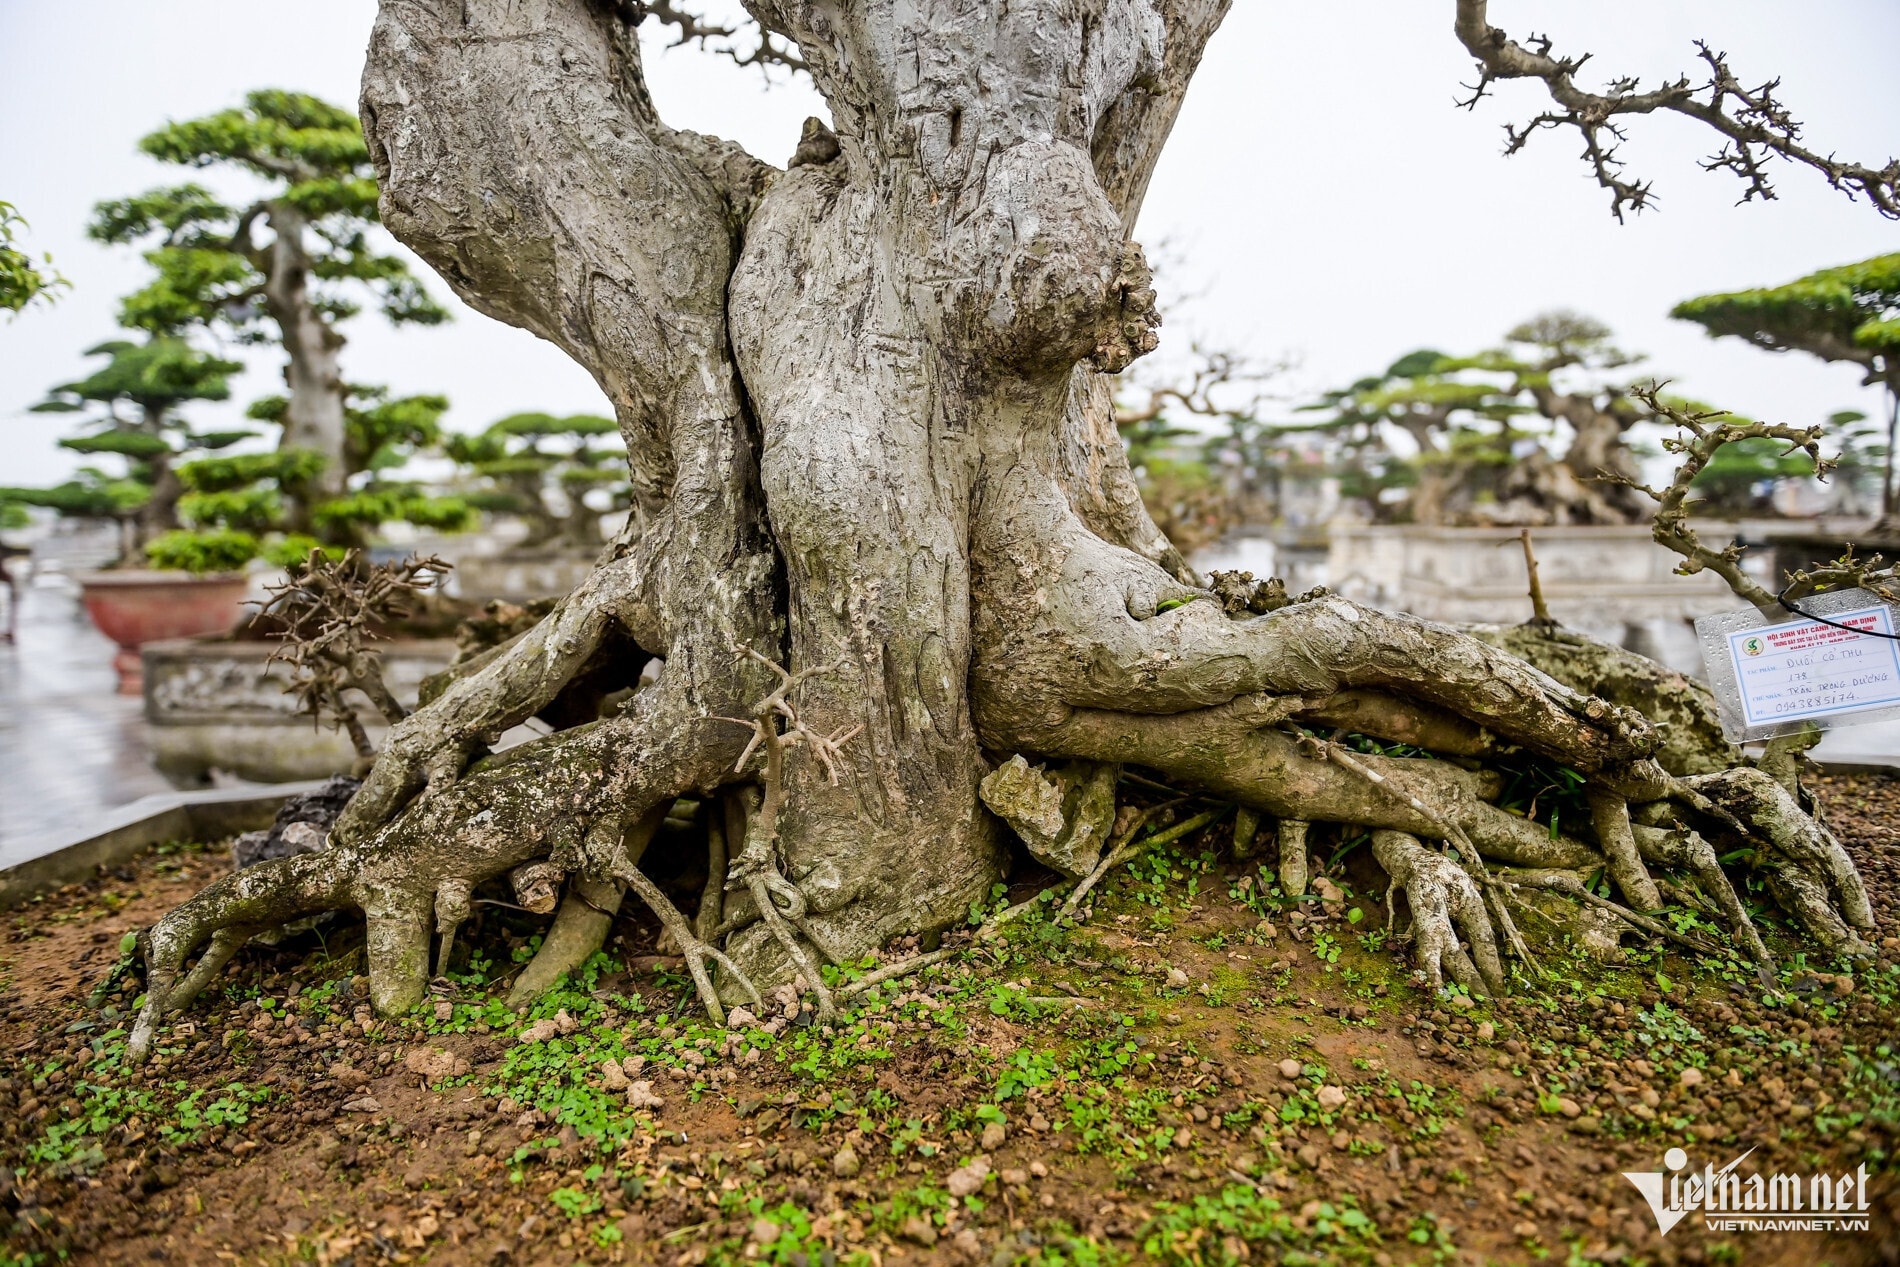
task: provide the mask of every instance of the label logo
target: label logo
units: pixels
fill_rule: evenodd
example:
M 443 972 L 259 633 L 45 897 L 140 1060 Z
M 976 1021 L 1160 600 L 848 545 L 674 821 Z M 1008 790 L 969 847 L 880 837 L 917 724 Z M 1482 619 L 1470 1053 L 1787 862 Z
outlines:
M 1688 1165 L 1687 1152 L 1676 1146 L 1664 1154 L 1664 1172 L 1621 1172 L 1644 1197 L 1663 1236 L 1690 1214 L 1700 1213 L 1709 1231 L 1864 1231 L 1870 1226 L 1865 1167 L 1837 1176 L 1821 1173 L 1809 1176 L 1776 1174 L 1739 1176 L 1735 1169 L 1753 1150 L 1741 1154 L 1722 1168 L 1683 1173 Z
M 1742 641 L 1741 646 L 1745 655 L 1753 657 L 1763 654 L 1765 647 L 1762 638 L 1755 636 L 1750 636 Z

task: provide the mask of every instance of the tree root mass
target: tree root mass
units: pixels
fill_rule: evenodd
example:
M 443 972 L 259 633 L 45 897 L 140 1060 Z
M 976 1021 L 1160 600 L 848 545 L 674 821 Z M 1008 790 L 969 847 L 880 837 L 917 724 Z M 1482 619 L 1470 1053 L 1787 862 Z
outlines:
M 1005 831 L 979 799 L 984 775 L 1009 758 L 1117 766 L 1245 808 L 1251 837 L 1270 829 L 1287 891 L 1306 889 L 1321 824 L 1369 847 L 1410 909 L 1410 954 L 1429 983 L 1496 995 L 1536 966 L 1511 914 L 1532 873 L 1648 920 L 1669 891 L 1692 891 L 1760 965 L 1767 959 L 1731 872 L 1752 872 L 1820 950 L 1863 954 L 1872 917 L 1840 843 L 1787 790 L 1678 714 L 1713 715 L 1691 686 L 1603 698 L 1604 663 L 1552 631 L 1478 636 L 1318 594 L 1255 603 L 1251 577 L 1197 577 L 1143 509 L 1114 426 L 1108 377 L 1156 345 L 1154 293 L 1130 224 L 1223 0 L 1094 0 L 1077 6 L 846 7 L 768 0 L 747 6 L 773 36 L 795 43 L 838 128 L 813 124 L 787 171 L 660 121 L 641 81 L 639 43 L 620 8 L 577 0 L 390 0 L 377 18 L 362 107 L 386 223 L 476 308 L 550 339 L 592 373 L 616 406 L 637 498 L 626 530 L 585 582 L 524 634 L 459 666 L 425 706 L 395 721 L 373 767 L 319 849 L 260 862 L 206 888 L 144 934 L 149 996 L 133 1035 L 135 1055 L 248 938 L 332 909 L 359 910 L 367 922 L 370 999 L 386 1015 L 420 1003 L 483 884 L 531 865 L 546 868 L 523 906 L 565 898 L 515 997 L 522 1003 L 585 961 L 627 890 L 662 919 L 714 1017 L 799 978 L 830 1018 L 826 965 L 961 922 L 1008 866 Z M 652 834 L 686 802 L 708 877 L 692 920 L 640 868 Z M 1574 813 L 1511 803 L 1508 788 L 1529 767 L 1562 774 Z M 497 756 L 499 734 L 538 716 L 552 733 Z M 1102 867 L 1152 840 L 1123 822 Z M 1042 56 L 1004 64 L 980 50 L 1035 46 Z

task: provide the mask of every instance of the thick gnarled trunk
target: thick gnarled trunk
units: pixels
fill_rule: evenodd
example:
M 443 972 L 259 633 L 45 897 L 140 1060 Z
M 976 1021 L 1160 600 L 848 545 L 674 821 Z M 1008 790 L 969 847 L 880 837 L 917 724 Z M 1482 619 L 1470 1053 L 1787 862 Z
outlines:
M 1709 844 L 1669 816 L 1681 804 L 1724 829 L 1772 819 L 1779 882 L 1838 946 L 1866 924 L 1832 838 L 1755 783 L 1693 783 L 1655 763 L 1656 731 L 1641 714 L 1569 688 L 1504 651 L 1443 627 L 1326 598 L 1270 610 L 1229 583 L 1208 592 L 1143 509 L 1114 426 L 1107 378 L 1155 345 L 1154 291 L 1130 231 L 1162 144 L 1227 0 L 1083 0 L 998 4 L 748 0 L 762 25 L 796 41 L 837 125 L 809 124 L 795 166 L 777 172 L 727 143 L 665 127 L 647 96 L 625 7 L 592 0 L 383 0 L 365 76 L 362 119 L 382 185 L 382 219 L 477 309 L 551 340 L 589 370 L 616 407 L 636 494 L 629 531 L 552 614 L 400 723 L 322 852 L 259 866 L 218 883 L 158 924 L 148 940 L 152 985 L 134 1047 L 250 933 L 320 908 L 353 905 L 369 917 L 371 993 L 384 1011 L 415 1003 L 477 884 L 544 858 L 601 901 L 631 886 L 684 948 L 709 1010 L 722 1015 L 705 965 L 721 962 L 728 998 L 884 942 L 958 921 L 1002 870 L 1001 829 L 978 800 L 987 755 L 1136 763 L 1275 815 L 1293 853 L 1310 818 L 1379 829 L 1379 856 L 1410 895 L 1431 972 L 1498 989 L 1480 853 L 1557 886 L 1610 851 L 1635 889 L 1644 860 L 1661 858 L 1720 880 Z M 1525 748 L 1585 772 L 1607 824 L 1643 820 L 1608 842 L 1547 832 L 1494 806 L 1498 780 L 1440 762 L 1361 759 L 1292 725 L 1348 727 L 1478 762 Z M 715 867 L 732 861 L 727 896 L 690 925 L 637 867 L 653 815 L 681 794 L 726 792 Z M 654 656 L 664 667 L 617 715 L 591 721 L 575 690 L 628 684 Z M 504 729 L 540 714 L 558 731 L 495 759 L 484 754 Z M 543 954 L 585 955 L 591 934 L 551 938 Z M 1421 837 L 1458 843 L 1464 862 L 1425 850 Z M 187 955 L 210 941 L 198 968 L 178 979 Z M 563 926 L 605 928 L 575 908 Z
M 966 697 L 971 670 L 970 537 L 986 436 L 1061 430 L 1061 477 L 1107 532 L 1186 572 L 1141 508 L 1105 406 L 1106 390 L 1078 360 L 1118 367 L 1152 344 L 1152 293 L 1125 230 L 1195 62 L 1225 5 L 1126 3 L 978 12 L 781 5 L 758 16 L 813 50 L 813 72 L 840 122 L 836 146 L 779 176 L 719 143 L 666 130 L 643 94 L 634 37 L 609 11 L 573 1 L 476 9 L 459 25 L 427 3 L 386 5 L 366 82 L 364 120 L 384 176 L 384 219 L 477 307 L 557 341 L 593 372 L 617 405 L 648 518 L 677 516 L 677 411 L 705 353 L 668 335 L 688 327 L 737 364 L 776 561 L 785 646 L 760 647 L 797 669 L 835 666 L 798 688 L 799 714 L 820 733 L 853 732 L 837 773 L 796 751 L 787 765 L 780 852 L 826 943 L 855 953 L 898 931 L 948 923 L 999 874 L 996 827 L 976 798 L 983 767 Z M 684 575 L 715 561 L 697 553 L 652 600 L 663 618 L 700 599 Z M 369 796 L 398 800 L 417 783 L 397 753 Z M 680 652 L 658 635 L 640 645 L 674 665 Z M 726 676 L 730 663 L 696 657 L 693 672 Z M 705 257 L 738 232 L 731 264 Z M 737 942 L 769 956 L 763 928 Z

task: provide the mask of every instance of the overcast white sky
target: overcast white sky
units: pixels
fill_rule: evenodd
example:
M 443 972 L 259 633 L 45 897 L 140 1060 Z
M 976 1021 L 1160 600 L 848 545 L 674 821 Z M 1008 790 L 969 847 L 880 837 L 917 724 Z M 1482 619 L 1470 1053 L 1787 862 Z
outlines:
M 1538 108 L 1536 85 L 1509 85 L 1472 115 L 1451 104 L 1471 66 L 1451 33 L 1452 0 L 1239 0 L 1200 72 L 1138 227 L 1143 241 L 1171 243 L 1179 287 L 1203 294 L 1163 335 L 1177 348 L 1188 330 L 1264 357 L 1298 356 L 1300 384 L 1315 389 L 1348 381 L 1422 345 L 1458 353 L 1487 345 L 1525 315 L 1563 305 L 1598 316 L 1688 394 L 1791 424 L 1818 421 L 1837 409 L 1878 407 L 1851 369 L 1714 341 L 1665 315 L 1675 301 L 1695 293 L 1769 283 L 1900 247 L 1900 228 L 1799 170 L 1783 173 L 1780 202 L 1736 208 L 1737 182 L 1695 169 L 1711 140 L 1687 120 L 1638 120 L 1626 155 L 1662 194 L 1661 209 L 1618 227 L 1565 135 L 1546 136 L 1511 161 L 1499 157 L 1500 123 Z M 0 2 L 0 194 L 32 220 L 31 249 L 50 250 L 75 287 L 57 306 L 0 323 L 0 484 L 58 479 L 77 461 L 55 445 L 64 420 L 23 412 L 51 385 L 82 373 L 82 349 L 115 335 L 115 302 L 145 275 L 135 252 L 90 244 L 81 231 L 93 202 L 185 177 L 136 153 L 136 138 L 163 122 L 232 106 L 253 86 L 296 88 L 354 105 L 372 0 L 96 0 L 86 5 Z M 1516 34 L 1548 31 L 1564 52 L 1594 51 L 1596 71 L 1656 77 L 1691 66 L 1696 35 L 1727 51 L 1744 81 L 1778 75 L 1814 146 L 1876 164 L 1900 150 L 1900 95 L 1893 90 L 1900 8 L 1890 0 L 1838 0 L 1802 7 L 1769 0 L 1494 0 L 1491 18 Z M 517 409 L 602 410 L 591 380 L 547 344 L 458 307 L 458 321 L 440 329 L 393 331 L 372 315 L 351 323 L 344 369 L 353 380 L 451 396 L 450 425 L 472 430 Z M 761 91 L 756 76 L 682 49 L 648 57 L 654 93 L 669 122 L 734 138 L 773 163 L 790 156 L 803 117 L 823 110 L 808 89 Z M 262 349 L 236 385 L 239 403 L 278 388 L 278 358 Z M 228 423 L 237 404 L 199 415 L 201 426 Z

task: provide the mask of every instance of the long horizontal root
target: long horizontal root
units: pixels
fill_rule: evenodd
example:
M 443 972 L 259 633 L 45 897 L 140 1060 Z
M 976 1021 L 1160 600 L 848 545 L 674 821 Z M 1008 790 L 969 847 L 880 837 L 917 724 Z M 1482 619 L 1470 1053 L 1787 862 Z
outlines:
M 1445 837 L 1447 823 L 1463 833 L 1489 858 L 1521 866 L 1570 867 L 1602 865 L 1602 856 L 1588 844 L 1558 834 L 1489 803 L 1502 786 L 1495 775 L 1464 770 L 1448 762 L 1355 755 L 1350 760 L 1377 774 L 1385 785 L 1339 765 L 1323 754 L 1302 752 L 1298 741 L 1280 732 L 1236 726 L 1225 709 L 1161 716 L 1077 710 L 1044 738 L 1041 755 L 1088 758 L 1158 769 L 1178 781 L 1256 808 L 1281 819 L 1381 828 L 1432 838 Z

